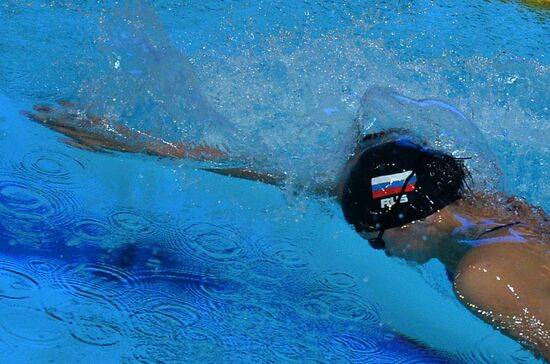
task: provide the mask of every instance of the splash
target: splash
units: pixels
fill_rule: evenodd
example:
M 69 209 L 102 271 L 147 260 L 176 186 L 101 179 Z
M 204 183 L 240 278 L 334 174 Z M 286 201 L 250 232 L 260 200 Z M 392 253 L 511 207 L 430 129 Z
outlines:
M 353 124 L 361 107 L 361 98 L 369 88 L 383 87 L 412 100 L 438 100 L 460 112 L 478 134 L 461 136 L 481 162 L 496 160 L 502 167 L 506 191 L 520 195 L 548 209 L 550 171 L 545 167 L 550 155 L 547 140 L 550 115 L 546 90 L 550 80 L 550 67 L 545 61 L 549 48 L 541 41 L 548 25 L 537 23 L 535 15 L 496 3 L 454 5 L 444 9 L 433 4 L 395 6 L 388 3 L 376 8 L 368 5 L 335 7 L 291 5 L 263 6 L 211 3 L 176 8 L 171 2 L 155 3 L 156 10 L 148 1 L 129 0 L 67 9 L 72 16 L 58 16 L 64 9 L 61 5 L 47 7 L 48 12 L 34 12 L 33 7 L 21 8 L 4 7 L 5 34 L 23 34 L 37 44 L 48 44 L 47 49 L 36 49 L 44 56 L 29 62 L 23 55 L 21 38 L 6 36 L 2 42 L 11 57 L 2 59 L 7 84 L 2 86 L 44 100 L 67 96 L 82 74 L 87 74 L 77 93 L 88 113 L 104 115 L 138 129 L 156 134 L 172 140 L 182 139 L 222 146 L 240 156 L 254 160 L 259 169 L 286 173 L 292 186 L 333 185 L 354 143 Z M 446 24 L 449 37 L 428 32 L 439 19 L 449 19 L 449 11 L 465 13 L 458 31 L 455 22 Z M 479 28 L 497 12 L 516 17 L 517 22 L 494 23 L 495 29 Z M 63 20 L 61 33 L 53 35 L 47 13 Z M 531 37 L 511 40 L 506 34 L 513 26 Z M 28 19 L 38 26 L 31 31 L 18 26 L 17 19 Z M 74 22 L 83 23 L 85 37 L 66 30 L 75 28 Z M 465 147 L 454 144 L 448 149 L 461 154 Z M 63 60 L 55 51 L 70 48 Z M 92 21 L 100 14 L 99 34 Z M 211 17 L 204 24 L 201 17 L 206 10 Z M 53 43 L 37 37 L 44 32 Z M 480 171 L 481 187 L 488 178 Z M 200 29 L 208 31 L 202 38 L 195 29 Z
M 195 59 L 194 65 L 205 88 L 205 93 L 216 109 L 221 110 L 239 129 L 251 131 L 243 143 L 250 146 L 250 153 L 263 155 L 266 164 L 284 171 L 300 185 L 333 185 L 355 141 L 354 126 L 357 119 L 369 124 L 365 119 L 366 112 L 379 115 L 377 123 L 370 126 L 371 130 L 391 126 L 411 127 L 410 119 L 415 119 L 417 124 L 412 127 L 419 136 L 458 157 L 473 157 L 468 163 L 478 189 L 497 189 L 522 195 L 539 204 L 549 200 L 550 194 L 544 187 L 550 175 L 542 166 L 550 155 L 544 136 L 548 134 L 550 112 L 546 105 L 545 85 L 550 81 L 550 67 L 509 53 L 500 53 L 491 58 L 478 55 L 468 57 L 445 51 L 440 58 L 419 58 L 405 60 L 382 40 L 369 36 L 373 25 L 378 23 L 377 14 L 367 14 L 360 18 L 355 18 L 349 28 L 328 31 L 321 35 L 305 35 L 284 31 L 256 42 L 258 47 L 224 55 L 217 51 L 206 52 Z M 521 156 L 527 153 L 529 157 L 528 164 Z M 518 173 L 518 166 L 525 172 Z
M 108 64 L 97 74 L 93 74 L 83 83 L 77 93 L 82 105 L 88 105 L 86 112 L 91 115 L 101 115 L 139 130 L 161 136 L 169 140 L 184 140 L 200 143 L 206 137 L 211 144 L 218 144 L 217 131 L 223 131 L 228 136 L 231 132 L 231 126 L 223 116 L 212 108 L 203 94 L 196 80 L 189 61 L 181 52 L 174 48 L 152 5 L 148 1 L 128 0 L 103 13 L 99 21 L 101 36 L 97 39 L 97 44 Z M 204 135 L 208 130 L 208 138 Z
M 367 91 L 361 101 L 361 106 L 357 120 L 359 129 L 363 135 L 393 128 L 406 130 L 411 135 L 417 138 L 419 143 L 430 147 L 436 150 L 442 150 L 458 158 L 466 158 L 465 163 L 472 179 L 471 188 L 478 190 L 502 190 L 502 173 L 498 163 L 478 128 L 458 110 L 450 105 L 438 100 L 429 99 L 421 100 L 415 100 L 396 93 L 389 89 L 374 88 Z

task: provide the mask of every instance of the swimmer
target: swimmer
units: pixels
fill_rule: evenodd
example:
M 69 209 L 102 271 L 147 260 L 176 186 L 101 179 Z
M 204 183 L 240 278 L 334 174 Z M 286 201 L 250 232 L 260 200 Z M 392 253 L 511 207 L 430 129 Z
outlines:
M 522 344 L 536 354 L 550 361 L 550 269 L 549 218 L 542 209 L 534 207 L 518 198 L 495 193 L 472 191 L 467 187 L 469 177 L 464 160 L 455 158 L 441 151 L 431 149 L 407 135 L 406 131 L 397 128 L 363 136 L 350 156 L 336 186 L 329 192 L 340 204 L 346 220 L 360 236 L 366 239 L 374 249 L 384 250 L 386 255 L 422 264 L 434 258 L 440 260 L 446 267 L 456 296 L 472 313 Z M 175 158 L 187 158 L 205 161 L 221 161 L 230 159 L 230 155 L 215 148 L 169 141 L 110 122 L 104 118 L 88 117 L 68 111 L 74 106 L 63 101 L 60 108 L 37 106 L 34 112 L 24 112 L 30 119 L 69 137 L 62 141 L 73 146 L 94 151 L 112 150 Z M 245 168 L 217 169 L 213 167 L 210 171 L 224 175 L 254 180 L 276 185 L 282 182 L 282 177 Z

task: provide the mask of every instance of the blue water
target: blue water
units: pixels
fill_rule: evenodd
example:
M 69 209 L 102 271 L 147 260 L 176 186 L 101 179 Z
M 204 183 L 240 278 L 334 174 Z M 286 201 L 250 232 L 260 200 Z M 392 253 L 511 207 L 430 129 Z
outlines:
M 466 115 L 467 140 L 479 147 L 480 156 L 497 164 L 485 177 L 499 176 L 499 187 L 550 210 L 549 134 L 550 13 L 515 2 L 471 1 L 443 5 L 424 0 L 410 4 L 397 1 L 363 2 L 188 2 L 158 1 L 152 6 L 143 1 L 112 2 L 42 1 L 30 3 L 13 0 L 0 3 L 0 317 L 0 363 L 122 363 L 241 362 L 495 363 L 538 362 L 526 350 L 474 317 L 455 300 L 443 268 L 437 261 L 416 267 L 371 250 L 345 223 L 334 201 L 313 198 L 309 192 L 310 182 L 331 183 L 346 151 L 347 132 L 360 108 L 360 96 L 371 87 L 386 87 L 413 99 L 434 98 Z M 284 189 L 213 175 L 199 169 L 205 164 L 118 153 L 90 153 L 60 143 L 58 134 L 28 121 L 19 111 L 62 98 L 86 103 L 92 112 L 123 118 L 129 126 L 190 140 L 224 144 L 244 155 L 255 155 L 263 168 L 286 172 L 290 179 Z M 456 121 L 440 108 L 430 114 L 443 129 Z M 186 92 L 194 76 L 203 94 Z M 198 113 L 185 108 L 192 101 L 199 105 Z M 419 132 L 434 123 L 418 123 Z M 208 124 L 202 123 L 204 114 L 212 117 Z

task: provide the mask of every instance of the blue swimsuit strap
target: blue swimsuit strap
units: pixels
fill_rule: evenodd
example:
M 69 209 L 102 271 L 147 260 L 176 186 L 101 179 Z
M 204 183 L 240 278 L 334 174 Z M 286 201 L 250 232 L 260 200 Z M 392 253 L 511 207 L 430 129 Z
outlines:
M 486 230 L 482 232 L 474 238 L 461 240 L 459 242 L 475 247 L 495 243 L 502 243 L 506 242 L 511 243 L 523 243 L 527 240 L 522 237 L 520 233 L 511 228 L 513 226 L 522 224 L 522 222 L 514 221 L 510 223 L 497 226 Z M 468 219 L 454 213 L 455 218 L 463 225 L 461 227 L 457 228 L 453 231 L 453 235 L 465 232 L 476 226 L 479 226 Z M 482 237 L 485 235 L 503 228 L 509 228 L 510 235 L 506 236 L 502 236 L 485 238 Z
M 511 228 L 509 229 L 510 235 L 505 236 L 501 236 L 486 238 L 479 238 L 483 235 L 496 230 L 507 227 L 520 224 L 521 223 L 517 222 L 500 226 L 494 229 L 490 229 L 479 235 L 477 239 L 473 239 L 459 240 L 459 242 L 467 244 L 473 247 L 497 243 L 524 243 L 527 241 L 520 233 L 515 230 Z
M 482 236 L 489 233 L 500 229 L 505 228 L 516 225 L 520 224 L 520 222 L 512 222 L 507 224 L 494 227 L 495 228 L 488 229 L 477 236 L 476 240 L 480 239 Z
M 482 239 L 483 236 L 489 233 L 505 228 L 521 224 L 521 222 L 514 221 L 510 223 L 502 225 L 497 226 L 486 230 L 478 235 L 475 239 L 465 240 L 460 240 L 459 242 L 468 244 L 473 247 L 494 243 L 508 242 L 515 243 L 522 243 L 526 241 L 519 233 L 512 229 L 509 230 L 512 235 Z M 471 221 L 459 215 L 455 215 L 455 218 L 461 222 L 463 227 L 461 230 L 463 231 L 475 226 Z M 454 275 L 449 269 L 445 268 L 446 276 L 452 285 L 454 281 Z

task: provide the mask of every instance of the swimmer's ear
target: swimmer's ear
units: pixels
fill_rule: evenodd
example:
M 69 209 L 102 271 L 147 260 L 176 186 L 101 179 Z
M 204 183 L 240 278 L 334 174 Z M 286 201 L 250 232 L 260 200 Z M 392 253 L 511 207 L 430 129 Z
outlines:
M 268 173 L 264 173 L 255 171 L 247 168 L 203 168 L 203 170 L 225 176 L 243 179 L 261 182 L 267 184 L 277 186 L 281 186 L 284 180 L 284 177 Z

